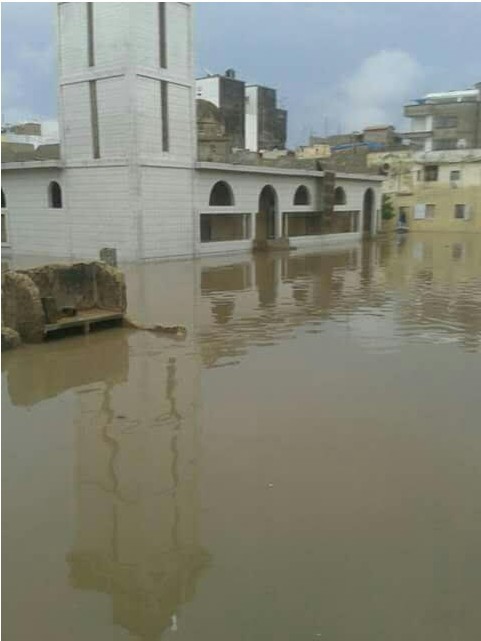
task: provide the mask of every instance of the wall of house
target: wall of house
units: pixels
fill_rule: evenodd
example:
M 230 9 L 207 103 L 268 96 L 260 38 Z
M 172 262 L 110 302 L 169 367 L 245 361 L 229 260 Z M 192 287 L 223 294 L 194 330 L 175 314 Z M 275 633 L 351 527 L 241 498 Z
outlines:
M 246 86 L 245 91 L 246 98 L 245 115 L 245 143 L 246 149 L 253 151 L 258 151 L 258 96 L 257 87 L 253 86 Z
M 194 222 L 193 201 L 193 171 L 188 169 L 147 167 L 141 167 L 141 207 L 142 211 L 141 228 L 139 232 L 142 242 L 140 256 L 144 258 L 150 258 L 185 255 L 190 257 L 194 252 L 195 235 L 198 231 Z
M 51 181 L 56 181 L 63 186 L 61 171 L 57 169 L 21 169 L 2 172 L 2 188 L 5 194 L 7 206 L 5 210 L 7 218 L 8 244 L 12 249 L 17 248 L 22 253 L 49 254 L 53 256 L 65 256 L 69 245 L 69 215 L 66 207 L 58 209 L 49 207 L 48 189 Z
M 481 160 L 476 157 L 469 161 L 469 156 L 473 152 L 447 151 L 436 155 L 432 154 L 422 163 L 413 159 L 405 164 L 395 167 L 383 186 L 383 191 L 388 194 L 394 206 L 397 218 L 402 207 L 407 208 L 406 212 L 409 225 L 413 231 L 430 231 L 475 232 L 481 230 Z M 415 219 L 414 212 L 416 204 L 429 204 L 435 207 L 433 218 Z M 457 219 L 453 216 L 456 204 L 469 205 L 469 219 Z M 438 167 L 437 181 L 425 181 L 425 167 L 430 164 Z M 453 179 L 453 173 L 459 171 L 459 178 Z

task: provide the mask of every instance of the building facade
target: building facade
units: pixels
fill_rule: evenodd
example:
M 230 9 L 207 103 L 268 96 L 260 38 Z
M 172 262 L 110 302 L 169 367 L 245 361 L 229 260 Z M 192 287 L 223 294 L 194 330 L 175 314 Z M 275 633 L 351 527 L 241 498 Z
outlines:
M 481 148 L 481 83 L 477 83 L 473 88 L 469 89 L 427 94 L 423 97 L 404 107 L 404 115 L 410 119 L 410 132 L 406 135 L 419 149 L 427 152 L 444 150 Z
M 237 79 L 233 70 L 229 69 L 224 76 L 218 75 L 201 78 L 196 80 L 196 96 L 198 100 L 208 101 L 217 107 L 221 116 L 226 136 L 228 139 L 231 148 L 239 148 L 243 149 L 245 146 L 245 133 L 244 129 L 245 113 L 245 83 Z
M 287 237 L 294 226 L 283 222 L 290 217 L 317 218 L 315 222 L 296 223 L 296 245 L 359 237 L 377 232 L 380 180 L 379 176 L 339 174 L 336 178 L 350 207 L 349 224 L 333 218 L 344 215 L 325 206 L 326 177 L 322 171 L 315 171 L 197 162 L 196 145 L 195 84 L 193 66 L 192 7 L 186 3 L 58 3 L 60 158 L 18 160 L 2 163 L 2 246 L 12 252 L 75 258 L 97 258 L 101 247 L 116 247 L 120 261 L 130 261 L 249 249 L 256 240 Z
M 252 151 L 284 149 L 286 145 L 287 133 L 287 111 L 277 107 L 277 95 L 275 89 L 256 85 L 247 85 L 246 90 L 246 107 L 245 130 L 246 148 Z
M 393 205 L 397 219 L 401 216 L 406 219 L 410 229 L 416 231 L 481 232 L 481 149 L 429 152 L 394 151 L 369 155 L 369 164 L 383 168 L 387 178 L 383 184 L 383 193 L 389 197 Z

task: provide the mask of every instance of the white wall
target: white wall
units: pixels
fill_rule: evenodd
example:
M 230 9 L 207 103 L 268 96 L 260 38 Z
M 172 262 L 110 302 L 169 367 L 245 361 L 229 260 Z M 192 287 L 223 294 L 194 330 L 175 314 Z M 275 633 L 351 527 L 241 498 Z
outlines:
M 62 85 L 61 90 L 60 101 L 61 115 L 60 132 L 63 156 L 67 159 L 73 158 L 81 160 L 85 159 L 89 159 L 93 157 L 90 109 L 90 96 L 88 83 L 77 83 L 79 84 Z
M 137 219 L 133 197 L 131 169 L 125 166 L 115 167 L 72 167 L 66 170 L 66 202 L 71 223 L 71 253 L 76 257 L 97 258 L 102 247 L 113 247 L 118 250 L 118 260 L 133 260 L 137 258 L 138 247 L 137 238 Z
M 252 87 L 246 86 L 245 91 L 246 98 L 245 113 L 245 141 L 246 149 L 253 151 L 258 151 L 258 94 L 257 87 L 251 86 Z
M 141 170 L 141 206 L 143 214 L 143 222 L 142 231 L 143 245 L 142 254 L 143 258 L 151 258 L 186 255 L 192 255 L 194 251 L 194 238 L 195 230 L 193 214 L 193 171 L 188 169 L 144 167 Z
M 87 69 L 88 65 L 87 28 L 87 3 L 83 2 L 64 2 L 57 5 L 58 16 L 59 48 L 60 53 L 59 60 L 59 70 L 60 76 L 67 76 Z
M 212 103 L 219 108 L 220 104 L 220 81 L 218 77 L 211 77 L 209 78 L 204 78 L 196 80 L 196 99 L 202 99 L 208 101 Z
M 111 67 L 116 65 L 129 63 L 130 51 L 128 47 L 124 46 L 119 46 L 119 43 L 125 43 L 129 37 L 129 3 L 115 2 L 93 2 L 93 24 L 94 46 L 94 62 L 96 68 Z M 84 37 L 87 38 L 87 31 L 84 31 Z
M 130 118 L 127 88 L 127 79 L 122 76 L 102 79 L 97 81 L 98 126 L 100 154 L 101 158 L 126 158 L 128 147 L 128 139 L 130 128 Z
M 49 254 L 55 256 L 63 256 L 68 248 L 68 228 L 69 220 L 68 211 L 65 206 L 61 209 L 49 208 L 48 189 L 50 182 L 54 180 L 64 187 L 61 171 L 56 169 L 19 169 L 11 171 L 2 171 L 2 188 L 5 193 L 7 203 L 8 227 L 9 234 L 8 243 L 14 251 L 20 253 Z M 63 196 L 66 193 L 63 187 Z

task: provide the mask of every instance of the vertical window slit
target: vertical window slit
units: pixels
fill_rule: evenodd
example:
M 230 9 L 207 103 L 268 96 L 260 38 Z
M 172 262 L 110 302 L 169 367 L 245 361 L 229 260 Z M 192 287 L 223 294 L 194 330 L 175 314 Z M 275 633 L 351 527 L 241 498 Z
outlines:
M 90 95 L 91 128 L 92 134 L 92 140 L 93 158 L 100 158 L 99 132 L 98 117 L 97 92 L 97 85 L 95 80 L 89 81 Z
M 162 148 L 164 152 L 169 152 L 169 125 L 168 102 L 168 84 L 165 80 L 160 82 L 161 96 L 161 109 L 162 131 Z
M 167 60 L 166 37 L 166 13 L 165 2 L 160 2 L 162 3 L 158 3 L 158 12 L 159 34 L 159 60 L 161 68 L 167 68 Z
M 94 36 L 93 13 L 93 2 L 87 2 L 87 20 L 88 42 L 88 63 L 89 67 L 93 67 L 95 63 L 94 58 Z

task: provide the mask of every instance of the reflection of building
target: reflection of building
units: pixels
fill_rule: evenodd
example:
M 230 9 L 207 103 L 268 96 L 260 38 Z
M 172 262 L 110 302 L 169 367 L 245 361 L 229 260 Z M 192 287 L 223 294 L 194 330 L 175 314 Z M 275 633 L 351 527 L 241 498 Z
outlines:
M 481 335 L 481 301 L 479 297 L 479 272 L 480 248 L 473 237 L 462 235 L 425 238 L 421 235 L 412 234 L 402 238 L 402 244 L 365 244 L 361 247 L 318 253 L 297 252 L 289 255 L 256 256 L 252 261 L 251 276 L 243 281 L 234 277 L 236 265 L 231 263 L 211 265 L 204 264 L 201 271 L 202 301 L 200 308 L 198 340 L 204 364 L 208 367 L 219 366 L 243 355 L 250 345 L 272 344 L 280 337 L 291 337 L 297 328 L 312 324 L 321 326 L 327 319 L 347 324 L 352 317 L 378 316 L 380 308 L 393 309 L 393 321 L 404 335 L 418 337 L 427 326 L 430 340 L 451 336 L 470 350 L 478 349 Z M 218 302 L 229 299 L 229 318 L 218 322 Z M 462 288 L 452 286 L 460 282 L 464 283 Z
M 425 94 L 425 96 L 404 107 L 404 115 L 411 120 L 410 133 L 406 134 L 418 148 L 427 152 L 445 150 L 481 148 L 481 83 L 477 83 L 473 88 L 468 89 Z
M 51 344 L 47 350 L 28 350 L 6 363 L 10 396 L 15 404 L 30 405 L 71 388 L 76 398 L 76 534 L 67 558 L 71 585 L 77 589 L 103 593 L 111 598 L 113 623 L 121 626 L 140 639 L 158 639 L 166 627 L 174 627 L 180 606 L 193 598 L 197 578 L 208 562 L 208 555 L 201 547 L 199 539 L 199 501 L 198 486 L 199 426 L 197 421 L 199 373 L 195 362 L 188 358 L 181 347 L 167 358 L 156 351 L 156 336 L 122 330 L 91 335 L 87 341 L 81 339 Z M 58 366 L 62 368 L 57 377 L 54 368 Z

